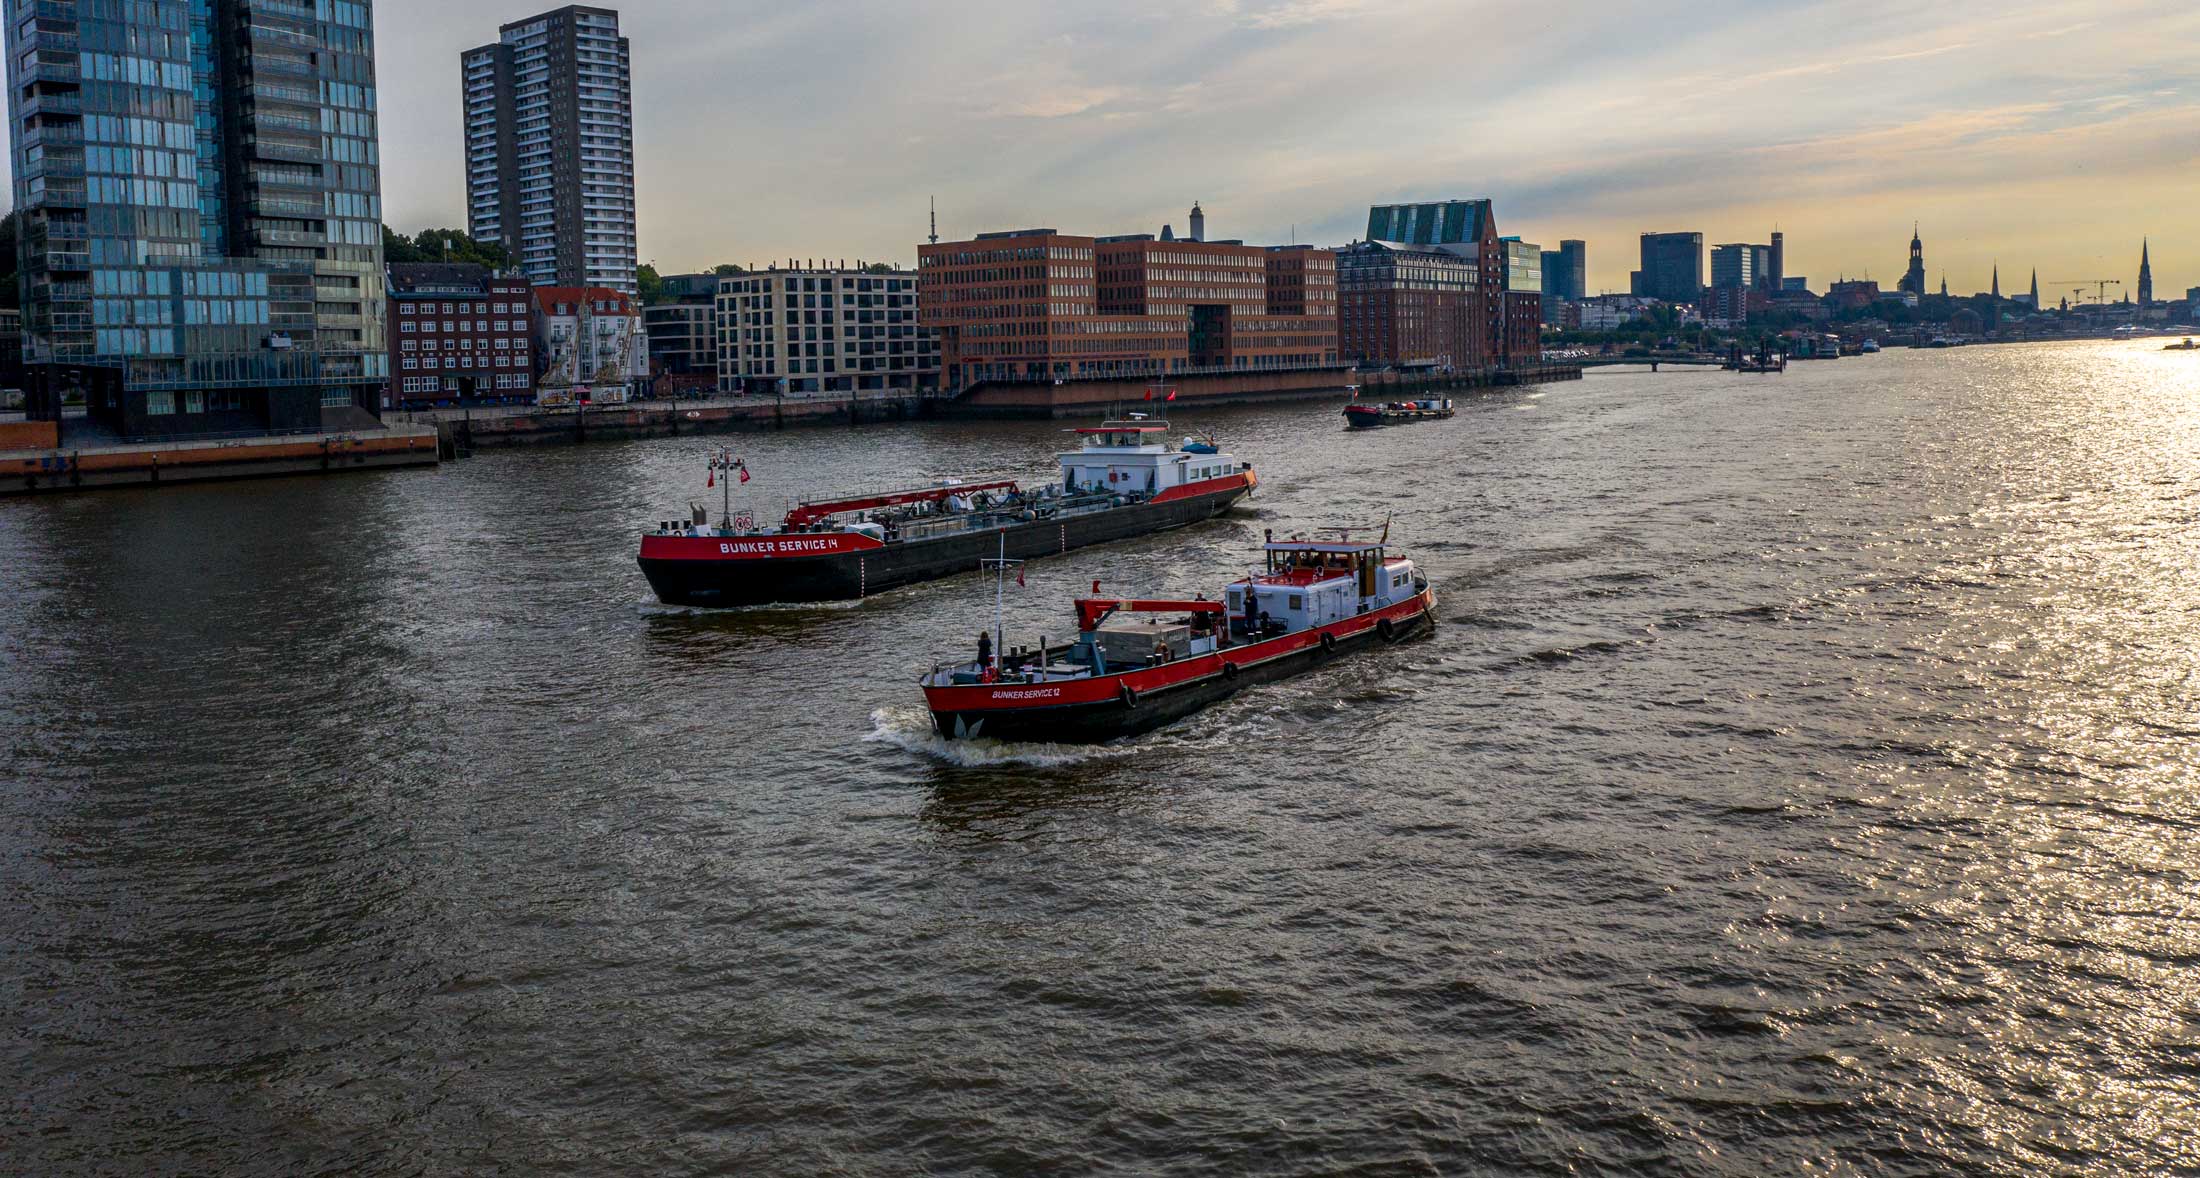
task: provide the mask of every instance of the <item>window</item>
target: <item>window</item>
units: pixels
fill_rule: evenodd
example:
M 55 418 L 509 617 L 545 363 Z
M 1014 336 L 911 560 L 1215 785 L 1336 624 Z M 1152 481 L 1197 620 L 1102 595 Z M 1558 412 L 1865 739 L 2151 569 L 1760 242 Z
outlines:
M 1302 610 L 1305 606 L 1305 599 L 1303 595 L 1297 594 L 1293 594 L 1288 597 L 1287 604 L 1287 608 L 1294 610 Z
M 175 414 L 175 402 L 174 393 L 169 391 L 154 391 L 146 393 L 146 414 L 154 416 L 163 416 Z

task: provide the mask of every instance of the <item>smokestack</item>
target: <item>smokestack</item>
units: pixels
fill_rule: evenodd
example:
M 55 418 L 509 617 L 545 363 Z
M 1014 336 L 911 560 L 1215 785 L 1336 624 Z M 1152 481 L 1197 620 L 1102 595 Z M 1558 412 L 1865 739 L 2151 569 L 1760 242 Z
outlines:
M 1206 241 L 1205 224 L 1205 216 L 1199 203 L 1196 201 L 1189 214 L 1189 233 L 1188 240 L 1197 242 Z

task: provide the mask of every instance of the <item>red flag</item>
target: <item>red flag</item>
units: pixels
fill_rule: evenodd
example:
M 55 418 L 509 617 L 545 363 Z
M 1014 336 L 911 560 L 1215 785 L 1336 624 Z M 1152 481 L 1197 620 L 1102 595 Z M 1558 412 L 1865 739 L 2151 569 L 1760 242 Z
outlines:
M 1025 573 L 1023 567 L 1019 564 L 1018 587 L 1025 587 Z
M 1173 402 L 1177 397 L 1177 391 L 1172 389 L 1168 394 L 1165 401 Z
M 1149 388 L 1144 394 L 1144 398 L 1147 402 L 1153 400 L 1153 391 Z
M 736 466 L 738 470 L 740 482 L 744 484 L 750 480 L 751 476 L 744 462 L 737 461 Z
M 715 488 L 715 464 L 710 468 L 710 473 L 706 484 L 707 488 Z

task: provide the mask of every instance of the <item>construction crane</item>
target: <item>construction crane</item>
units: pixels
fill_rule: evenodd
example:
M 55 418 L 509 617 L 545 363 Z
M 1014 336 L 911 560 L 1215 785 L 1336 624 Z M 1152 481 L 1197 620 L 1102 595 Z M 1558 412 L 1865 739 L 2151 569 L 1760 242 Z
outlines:
M 2082 303 L 2082 286 L 2093 285 L 2097 288 L 2096 302 L 2106 306 L 2105 289 L 2108 285 L 2116 285 L 2120 287 L 2122 283 L 2120 279 L 2091 279 L 2089 280 L 2052 280 L 2052 285 L 2075 284 L 2070 288 L 2073 290 L 2074 302 Z

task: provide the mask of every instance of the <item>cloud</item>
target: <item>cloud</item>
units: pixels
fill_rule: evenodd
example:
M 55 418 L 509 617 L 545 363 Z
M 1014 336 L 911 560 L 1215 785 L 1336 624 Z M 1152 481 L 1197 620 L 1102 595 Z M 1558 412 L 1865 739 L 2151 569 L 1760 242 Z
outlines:
M 1715 240 L 1758 240 L 1778 220 L 1793 256 L 1822 271 L 1896 271 L 1912 217 L 1936 226 L 1929 245 L 1960 288 L 1971 260 L 2039 258 L 2044 273 L 2153 234 L 2158 285 L 2200 283 L 2200 240 L 2183 242 L 2200 121 L 2188 47 L 2200 39 L 2200 11 L 2164 0 L 2129 0 L 2109 22 L 2055 0 L 2007 0 L 1989 18 L 1900 0 L 1704 0 L 1679 16 L 1667 0 L 1608 0 L 1562 8 L 1540 0 L 830 0 L 783 6 L 726 6 L 722 0 L 645 0 L 620 7 L 633 50 L 642 252 L 667 270 L 786 255 L 912 259 L 933 196 L 950 235 L 1035 223 L 1099 232 L 1157 229 L 1201 199 L 1217 235 L 1342 242 L 1363 226 L 1367 204 L 1386 200 L 1491 195 L 1503 229 L 1543 240 L 1589 238 L 1593 282 L 1623 285 L 1637 232 L 1696 227 Z M 401 229 L 463 222 L 457 53 L 493 38 L 498 24 L 548 8 L 541 0 L 381 0 L 377 5 L 386 218 Z

